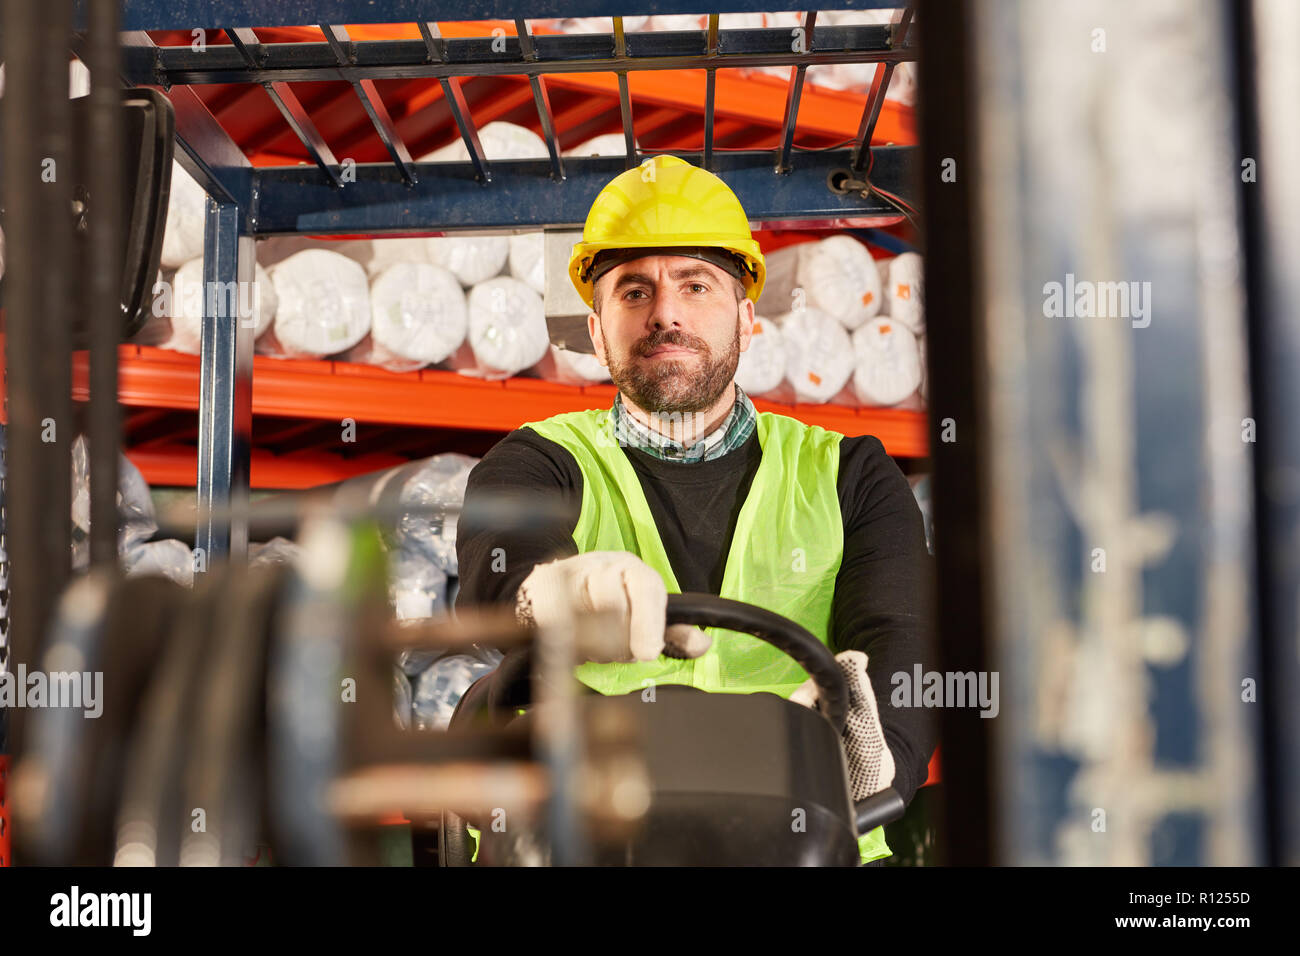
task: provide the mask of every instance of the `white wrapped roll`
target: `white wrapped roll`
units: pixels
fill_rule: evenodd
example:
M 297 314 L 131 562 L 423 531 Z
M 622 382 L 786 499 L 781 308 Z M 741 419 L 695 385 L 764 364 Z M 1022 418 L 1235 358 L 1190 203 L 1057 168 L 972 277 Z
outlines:
M 81 60 L 72 58 L 69 62 L 69 76 L 70 98 L 75 99 L 88 95 L 91 90 L 91 78 L 89 70 Z
M 767 12 L 763 14 L 765 28 L 783 28 L 792 29 L 803 24 L 804 19 L 800 12 Z
M 469 328 L 468 341 L 477 365 L 477 373 L 489 378 L 508 377 L 533 366 L 547 354 L 550 343 L 542 298 L 526 284 L 509 276 L 502 276 L 476 284 L 468 295 Z
M 921 382 L 920 356 L 915 336 L 907 326 L 891 318 L 878 318 L 868 323 L 853 333 L 852 339 L 855 364 L 853 375 L 853 391 L 865 406 L 891 406 L 900 403 L 915 393 Z
M 180 164 L 174 161 L 160 260 L 162 268 L 178 268 L 188 261 L 203 255 L 207 197 L 206 192 L 185 170 Z
M 172 272 L 160 272 L 156 276 L 155 281 L 151 288 L 151 303 L 147 319 L 143 325 L 129 340 L 132 344 L 162 347 L 172 338 L 172 323 L 170 312 L 172 308 L 171 289 Z
M 464 342 L 468 324 L 467 303 L 459 282 L 450 271 L 425 263 L 399 263 L 386 269 L 373 283 L 370 290 L 371 314 L 371 338 L 375 348 L 383 350 L 395 359 L 418 363 L 416 367 L 443 361 Z
M 551 21 L 551 27 L 564 33 L 574 34 L 613 33 L 613 26 L 612 19 L 608 17 L 585 17 L 558 19 Z M 646 16 L 627 16 L 622 18 L 625 32 L 635 32 L 643 29 L 650 18 Z
M 468 288 L 499 274 L 506 265 L 510 249 L 509 237 L 503 236 L 448 236 L 426 239 L 426 253 L 430 262 L 452 272 L 464 287 Z
M 890 258 L 877 258 L 875 262 L 884 292 L 882 299 L 881 310 L 880 315 L 884 315 L 889 314 L 889 275 L 890 265 L 894 259 Z
M 795 302 L 794 291 L 797 285 L 797 271 L 801 245 L 790 245 L 764 254 L 766 277 L 762 293 L 756 304 L 756 311 L 760 314 L 771 316 L 782 316 L 806 303 Z
M 372 334 L 367 334 L 359 343 L 339 355 L 338 359 L 346 363 L 376 366 L 395 373 L 413 372 L 425 367 L 428 363 L 416 360 L 404 359 L 385 348 L 376 344 Z
M 834 235 L 818 242 L 801 245 L 796 275 L 797 285 L 804 289 L 808 306 L 834 316 L 851 332 L 879 314 L 883 295 L 879 273 L 869 252 L 863 244 L 846 235 Z
M 122 556 L 122 569 L 127 576 L 160 575 L 168 578 L 183 586 L 192 586 L 194 573 L 195 557 L 186 543 L 175 539 L 140 542 Z
M 699 30 L 705 29 L 707 22 L 707 14 L 697 15 L 655 15 L 650 17 L 645 29 L 652 31 L 662 31 L 669 32 Z
M 508 266 L 510 275 L 526 283 L 540 295 L 545 295 L 545 285 L 544 234 L 539 232 L 509 236 Z
M 783 344 L 783 332 L 774 322 L 756 315 L 754 322 L 753 333 L 748 349 L 740 354 L 735 380 L 748 395 L 761 396 L 775 390 L 780 386 L 786 375 L 786 354 Z
M 724 13 L 719 16 L 719 29 L 762 29 L 765 25 L 765 15 L 759 11 L 752 13 Z
M 625 136 L 621 133 L 615 133 L 601 134 L 563 152 L 565 157 L 618 156 L 626 156 Z
M 798 401 L 814 403 L 826 403 L 844 387 L 853 371 L 854 358 L 850 336 L 839 321 L 823 312 L 809 308 L 786 314 L 780 321 L 783 342 L 786 353 L 786 376 L 794 390 Z
M 545 141 L 536 133 L 525 127 L 506 122 L 497 121 L 486 124 L 478 130 L 479 141 L 486 159 L 493 160 L 544 158 L 549 156 Z M 419 162 L 469 162 L 469 152 L 462 137 L 422 157 Z
M 199 354 L 201 349 L 203 315 L 206 302 L 204 279 L 203 258 L 196 258 L 182 265 L 172 278 L 170 318 L 171 322 L 171 337 L 160 346 L 191 354 Z M 255 264 L 255 277 L 251 286 L 241 286 L 236 289 L 235 306 L 242 320 L 251 322 L 254 338 L 260 336 L 272 323 L 278 307 L 278 300 L 273 283 L 260 264 Z M 226 293 L 225 299 L 228 307 L 230 293 Z
M 292 255 L 269 271 L 278 301 L 277 311 L 270 329 L 259 344 L 262 350 L 289 356 L 320 357 L 346 351 L 362 340 L 370 328 L 369 290 L 364 268 L 339 253 L 310 248 Z
M 918 253 L 904 253 L 891 260 L 887 291 L 890 316 L 905 324 L 915 333 L 920 334 L 925 330 L 924 301 L 923 260 Z
M 886 99 L 893 99 L 906 106 L 910 107 L 914 106 L 917 92 L 917 64 L 913 61 L 905 61 L 898 64 L 894 72 L 892 80 L 886 94 Z
M 320 240 L 305 236 L 292 235 L 294 236 L 270 236 L 256 241 L 256 258 L 258 263 L 269 270 L 275 265 L 296 253 L 307 249 L 320 248 L 325 244 Z M 328 245 L 329 250 L 343 252 L 342 248 L 353 244 L 349 242 L 333 242 Z
M 423 238 L 395 237 L 370 240 L 357 240 L 332 243 L 329 248 L 351 259 L 361 265 L 372 280 L 392 266 L 401 263 L 429 263 L 427 239 Z
M 544 380 L 578 386 L 610 382 L 609 370 L 600 363 L 594 354 L 564 349 L 551 345 L 548 356 L 544 357 L 537 370 Z
M 918 389 L 918 393 L 923 403 L 928 405 L 928 370 L 927 347 L 927 337 L 922 334 L 917 337 L 918 355 L 921 373 L 921 382 Z
M 867 92 L 874 82 L 878 64 L 865 63 L 861 64 L 838 64 L 815 68 L 822 71 L 814 82 L 819 85 L 834 89 L 858 92 Z M 890 84 L 886 92 L 886 99 L 895 101 L 907 106 L 912 106 L 915 99 L 915 74 L 913 64 L 909 62 L 897 63 L 891 75 Z

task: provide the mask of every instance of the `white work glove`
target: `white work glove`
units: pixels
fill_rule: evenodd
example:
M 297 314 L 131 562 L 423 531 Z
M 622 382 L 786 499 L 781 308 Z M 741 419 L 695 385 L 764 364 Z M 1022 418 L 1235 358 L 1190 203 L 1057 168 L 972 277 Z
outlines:
M 894 759 L 886 743 L 877 710 L 877 703 L 867 672 L 868 656 L 861 651 L 843 651 L 835 657 L 846 679 L 849 697 L 848 709 L 842 739 L 848 769 L 852 799 L 856 802 L 883 790 L 892 784 L 895 774 Z M 788 698 L 810 708 L 819 709 L 819 696 L 814 681 L 810 678 Z
M 609 654 L 589 658 L 601 662 L 652 661 L 662 653 L 679 658 L 697 658 L 709 650 L 712 640 L 708 633 L 689 625 L 665 626 L 667 594 L 662 577 L 650 567 L 630 552 L 593 551 L 535 566 L 517 590 L 516 616 L 523 623 L 543 627 L 559 623 L 579 611 L 607 611 L 617 615 L 619 629 Z

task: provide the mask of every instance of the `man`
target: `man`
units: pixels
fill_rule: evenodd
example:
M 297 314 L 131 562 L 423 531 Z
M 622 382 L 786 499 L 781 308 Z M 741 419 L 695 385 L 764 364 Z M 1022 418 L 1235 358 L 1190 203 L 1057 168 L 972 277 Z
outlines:
M 457 604 L 512 603 L 521 618 L 541 624 L 561 619 L 566 606 L 615 611 L 621 624 L 619 650 L 610 661 L 590 661 L 577 668 L 578 679 L 603 694 L 639 691 L 649 682 L 689 684 L 715 693 L 769 691 L 815 707 L 816 694 L 799 665 L 758 639 L 730 633 L 716 641 L 692 626 L 665 627 L 666 593 L 707 592 L 757 604 L 801 623 L 836 652 L 854 698 L 845 744 L 855 800 L 892 785 L 907 802 L 923 782 L 935 739 L 925 710 L 888 707 L 890 676 L 922 662 L 927 635 L 926 550 L 922 517 L 903 475 L 873 436 L 849 438 L 770 413 L 759 414 L 733 380 L 740 352 L 748 347 L 765 274 L 763 258 L 738 200 L 720 178 L 674 157 L 662 155 L 614 178 L 596 198 L 570 264 L 570 277 L 592 311 L 587 320 L 594 350 L 619 390 L 613 408 L 560 415 L 516 429 L 490 451 L 469 476 L 466 503 L 484 495 L 557 495 L 570 506 L 571 521 L 551 531 L 510 535 L 461 520 L 457 543 L 461 581 Z M 879 828 L 859 840 L 864 862 L 890 855 Z

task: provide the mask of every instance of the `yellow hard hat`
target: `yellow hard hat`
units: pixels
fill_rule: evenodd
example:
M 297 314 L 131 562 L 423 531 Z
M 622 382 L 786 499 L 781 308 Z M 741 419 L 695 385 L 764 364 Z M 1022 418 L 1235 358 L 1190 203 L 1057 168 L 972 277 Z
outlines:
M 717 175 L 668 154 L 649 158 L 638 167 L 623 172 L 606 185 L 594 200 L 585 224 L 582 241 L 574 245 L 569 265 L 570 279 L 588 307 L 594 308 L 594 284 L 599 275 L 614 265 L 642 255 L 661 254 L 683 255 L 703 259 L 730 271 L 744 282 L 748 297 L 757 302 L 765 282 L 765 264 L 759 245 L 752 237 L 745 212 L 732 190 Z

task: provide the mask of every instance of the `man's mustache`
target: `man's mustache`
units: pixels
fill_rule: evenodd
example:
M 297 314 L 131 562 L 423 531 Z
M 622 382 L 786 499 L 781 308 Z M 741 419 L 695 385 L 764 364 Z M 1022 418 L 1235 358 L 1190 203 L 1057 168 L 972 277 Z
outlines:
M 702 339 L 679 330 L 668 329 L 654 332 L 638 342 L 632 349 L 633 353 L 642 357 L 646 357 L 657 348 L 668 345 L 691 349 L 698 352 L 708 352 L 707 343 Z

